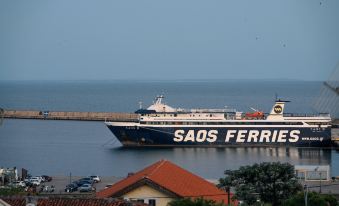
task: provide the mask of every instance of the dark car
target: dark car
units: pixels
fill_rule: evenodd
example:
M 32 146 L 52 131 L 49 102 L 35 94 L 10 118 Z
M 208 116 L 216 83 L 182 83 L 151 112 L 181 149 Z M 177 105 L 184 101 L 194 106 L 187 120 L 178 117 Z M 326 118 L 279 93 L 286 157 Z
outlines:
M 72 182 L 77 185 L 79 187 L 83 185 L 84 184 L 91 184 L 91 186 L 93 182 L 91 182 L 83 180 L 80 180 Z
M 65 192 L 69 192 L 68 193 L 72 192 L 77 191 L 78 187 L 76 184 L 73 183 L 71 184 L 66 185 Z
M 52 177 L 45 175 L 40 176 L 43 178 L 44 182 L 48 182 L 52 181 Z
M 78 181 L 86 181 L 90 183 L 91 184 L 95 183 L 94 182 L 94 180 L 90 177 L 84 177 L 86 178 L 82 178 Z
M 27 188 L 28 187 L 33 187 L 33 183 L 29 181 L 24 181 L 24 182 Z

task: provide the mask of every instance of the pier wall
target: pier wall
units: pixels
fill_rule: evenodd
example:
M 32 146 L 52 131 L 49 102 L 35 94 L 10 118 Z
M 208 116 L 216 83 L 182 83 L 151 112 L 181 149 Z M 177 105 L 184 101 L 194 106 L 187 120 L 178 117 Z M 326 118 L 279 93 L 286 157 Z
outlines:
M 5 110 L 3 116 L 5 118 L 31 119 L 37 119 L 60 120 L 73 120 L 96 121 L 136 121 L 138 117 L 138 115 L 133 113 L 124 113 L 102 112 L 73 112 L 51 111 L 33 111 L 9 110 Z

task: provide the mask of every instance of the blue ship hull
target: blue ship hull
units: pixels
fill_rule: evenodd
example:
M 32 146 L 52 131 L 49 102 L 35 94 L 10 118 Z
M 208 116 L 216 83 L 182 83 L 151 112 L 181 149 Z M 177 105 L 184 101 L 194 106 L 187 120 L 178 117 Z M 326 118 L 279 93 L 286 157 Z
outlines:
M 195 146 L 202 147 L 206 146 L 215 147 L 242 146 L 246 147 L 257 146 L 267 146 L 272 147 L 281 146 L 304 147 L 333 147 L 331 139 L 331 128 L 307 127 L 224 127 L 169 127 L 129 126 L 118 126 L 106 125 L 124 146 L 188 146 Z

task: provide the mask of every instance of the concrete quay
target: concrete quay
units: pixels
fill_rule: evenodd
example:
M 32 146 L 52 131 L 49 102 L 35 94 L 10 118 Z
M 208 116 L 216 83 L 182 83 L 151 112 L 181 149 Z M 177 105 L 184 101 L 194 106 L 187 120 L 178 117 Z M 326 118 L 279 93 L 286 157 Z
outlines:
M 138 115 L 133 113 L 125 113 L 103 112 L 73 112 L 51 111 L 40 111 L 18 110 L 4 110 L 3 115 L 4 118 L 25 119 L 35 119 L 58 120 L 72 120 L 95 121 L 136 121 L 138 117 Z

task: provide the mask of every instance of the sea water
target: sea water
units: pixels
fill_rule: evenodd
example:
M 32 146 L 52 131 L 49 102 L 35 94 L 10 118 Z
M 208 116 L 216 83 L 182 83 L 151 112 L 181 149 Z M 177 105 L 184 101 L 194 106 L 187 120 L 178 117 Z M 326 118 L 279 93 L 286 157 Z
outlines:
M 256 147 L 238 148 L 143 148 L 133 149 L 123 148 L 103 122 L 77 121 L 66 121 L 5 119 L 0 127 L 0 167 L 10 167 L 27 168 L 32 175 L 66 175 L 70 173 L 77 175 L 125 176 L 130 172 L 134 172 L 162 159 L 167 159 L 203 177 L 210 179 L 217 179 L 221 177 L 226 169 L 238 169 L 240 166 L 269 161 L 288 162 L 295 165 L 331 165 L 331 176 L 339 176 L 339 152 L 335 150 L 311 148 L 260 148 Z M 299 81 L 283 81 L 279 80 L 271 81 L 220 80 L 196 81 L 121 81 L 62 81 L 48 82 L 42 81 L 28 82 L 0 82 L 0 107 L 7 109 L 51 111 L 67 111 L 132 112 L 138 109 L 141 104 L 144 108 L 150 105 L 156 95 L 164 94 L 166 103 L 173 107 L 188 108 L 234 108 L 240 111 L 251 111 L 252 108 L 269 112 L 276 97 L 292 101 L 286 105 L 285 112 L 296 113 L 316 113 L 312 106 L 319 94 L 321 82 Z

